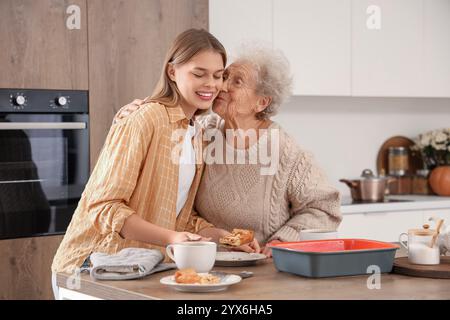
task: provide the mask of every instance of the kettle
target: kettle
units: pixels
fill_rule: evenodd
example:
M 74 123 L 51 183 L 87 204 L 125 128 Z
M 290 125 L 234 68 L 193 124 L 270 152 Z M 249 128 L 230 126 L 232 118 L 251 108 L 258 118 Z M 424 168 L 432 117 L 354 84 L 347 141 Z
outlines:
M 341 179 L 338 181 L 345 183 L 350 188 L 351 194 L 353 201 L 360 202 L 383 202 L 386 191 L 389 183 L 396 179 L 383 176 L 375 176 L 371 169 L 364 169 L 361 174 L 361 178 L 348 180 L 349 179 Z

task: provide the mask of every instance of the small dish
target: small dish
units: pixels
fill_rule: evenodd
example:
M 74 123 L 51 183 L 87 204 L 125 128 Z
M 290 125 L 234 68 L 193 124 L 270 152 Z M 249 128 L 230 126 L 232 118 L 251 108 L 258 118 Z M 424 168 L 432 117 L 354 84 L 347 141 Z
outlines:
M 239 275 L 230 274 L 224 277 L 220 277 L 221 279 L 220 283 L 212 284 L 186 284 L 176 283 L 174 275 L 164 277 L 164 278 L 160 279 L 160 283 L 168 286 L 178 291 L 187 292 L 215 292 L 222 291 L 226 290 L 229 286 L 240 282 L 242 279 Z M 198 273 L 201 275 L 205 275 L 208 273 Z
M 263 254 L 257 253 L 235 252 L 216 252 L 216 259 L 215 266 L 247 266 L 255 264 L 259 261 L 263 260 L 268 257 Z

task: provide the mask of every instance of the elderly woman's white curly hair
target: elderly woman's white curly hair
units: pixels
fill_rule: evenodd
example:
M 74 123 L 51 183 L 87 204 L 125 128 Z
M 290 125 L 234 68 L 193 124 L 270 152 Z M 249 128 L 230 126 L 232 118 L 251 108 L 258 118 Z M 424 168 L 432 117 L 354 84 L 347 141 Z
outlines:
M 260 95 L 272 97 L 272 101 L 266 109 L 256 114 L 258 119 L 267 119 L 275 115 L 278 111 L 280 107 L 292 95 L 292 77 L 288 60 L 280 50 L 273 49 L 267 46 L 254 42 L 256 43 L 247 43 L 241 46 L 234 60 L 237 63 L 243 63 L 251 65 L 256 72 L 256 92 Z

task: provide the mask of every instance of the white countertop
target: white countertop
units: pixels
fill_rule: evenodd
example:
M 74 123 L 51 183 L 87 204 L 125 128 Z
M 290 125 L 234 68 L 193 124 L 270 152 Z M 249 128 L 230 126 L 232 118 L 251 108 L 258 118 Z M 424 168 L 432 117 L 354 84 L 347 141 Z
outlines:
M 397 202 L 369 203 L 349 204 L 340 205 L 342 214 L 364 213 L 375 212 L 402 211 L 428 209 L 450 209 L 450 197 L 432 196 L 410 195 L 394 195 L 386 197 L 386 199 L 403 200 L 411 200 L 413 201 Z M 348 200 L 345 197 L 344 200 Z

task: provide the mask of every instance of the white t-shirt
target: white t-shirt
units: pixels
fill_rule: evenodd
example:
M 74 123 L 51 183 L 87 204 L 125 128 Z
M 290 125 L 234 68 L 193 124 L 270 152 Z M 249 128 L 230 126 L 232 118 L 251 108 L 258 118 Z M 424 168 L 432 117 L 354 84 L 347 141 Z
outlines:
M 195 134 L 195 127 L 190 125 L 189 125 L 186 131 L 183 143 L 180 157 L 179 168 L 178 191 L 176 210 L 178 216 L 181 210 L 185 204 L 187 200 L 190 188 L 192 184 L 195 175 L 196 167 L 195 163 L 196 161 L 195 156 L 195 152 L 192 143 L 192 139 Z

